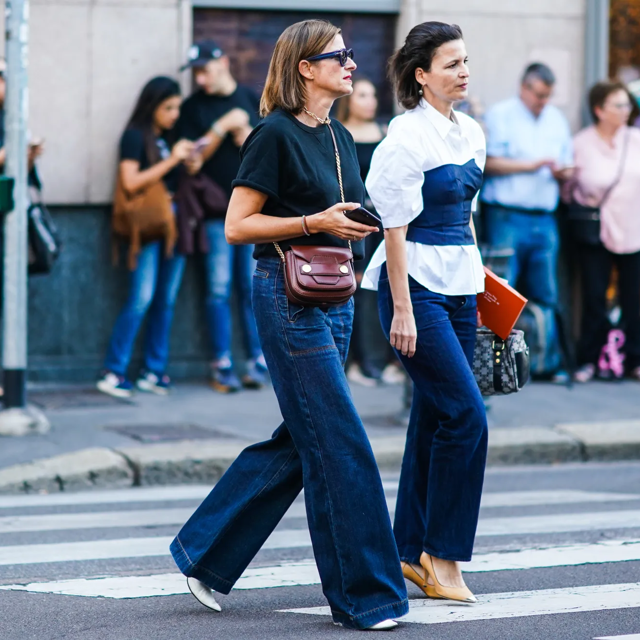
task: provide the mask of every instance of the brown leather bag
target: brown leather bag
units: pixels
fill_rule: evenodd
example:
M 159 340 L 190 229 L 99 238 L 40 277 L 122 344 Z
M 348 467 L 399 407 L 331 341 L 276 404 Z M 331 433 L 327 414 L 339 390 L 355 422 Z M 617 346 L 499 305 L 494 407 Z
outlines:
M 132 196 L 127 194 L 122 185 L 121 178 L 119 173 L 116 183 L 113 206 L 112 225 L 112 232 L 115 238 L 122 238 L 128 240 L 129 244 L 128 259 L 127 263 L 130 270 L 136 269 L 137 257 L 143 243 L 158 240 L 164 240 L 166 257 L 170 257 L 173 253 L 177 238 L 177 230 L 175 216 L 172 208 L 171 197 L 163 181 L 159 181 Z M 117 264 L 118 250 L 117 242 L 113 242 L 113 262 Z
M 326 246 L 293 246 L 284 253 L 278 244 L 273 242 L 284 265 L 285 290 L 289 301 L 302 306 L 315 306 L 325 308 L 344 304 L 350 300 L 357 288 L 351 244 L 349 241 L 349 248 Z M 345 202 L 340 159 L 336 138 L 331 125 L 327 124 L 332 137 L 336 161 L 337 172 L 342 202 Z

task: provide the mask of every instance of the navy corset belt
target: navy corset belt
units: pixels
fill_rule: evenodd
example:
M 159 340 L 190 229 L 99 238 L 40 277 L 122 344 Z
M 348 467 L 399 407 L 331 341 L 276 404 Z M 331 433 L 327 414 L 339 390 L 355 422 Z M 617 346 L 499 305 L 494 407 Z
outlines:
M 424 173 L 424 181 L 422 189 L 423 203 L 423 212 L 408 225 L 407 240 L 428 245 L 470 245 L 475 243 L 470 227 L 471 209 L 472 201 L 482 184 L 482 172 L 473 159 L 463 165 L 446 164 Z

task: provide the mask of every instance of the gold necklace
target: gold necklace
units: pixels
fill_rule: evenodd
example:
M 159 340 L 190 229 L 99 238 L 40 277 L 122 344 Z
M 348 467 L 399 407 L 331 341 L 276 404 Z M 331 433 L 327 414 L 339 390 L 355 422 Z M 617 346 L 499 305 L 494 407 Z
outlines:
M 321 124 L 330 124 L 331 121 L 329 117 L 322 119 L 315 114 L 309 111 L 306 107 L 307 106 L 303 106 L 303 109 L 306 114 L 311 117 L 317 121 Z

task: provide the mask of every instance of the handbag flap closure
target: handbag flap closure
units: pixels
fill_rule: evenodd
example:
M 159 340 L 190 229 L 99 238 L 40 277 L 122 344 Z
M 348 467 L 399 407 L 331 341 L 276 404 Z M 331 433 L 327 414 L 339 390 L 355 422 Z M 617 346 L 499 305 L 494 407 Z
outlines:
M 352 253 L 349 249 L 334 247 L 304 246 L 292 246 L 291 251 L 295 264 L 295 271 L 300 284 L 304 287 L 313 287 L 313 282 L 317 285 L 336 286 L 342 278 L 346 279 L 343 287 L 350 288 L 353 277 Z

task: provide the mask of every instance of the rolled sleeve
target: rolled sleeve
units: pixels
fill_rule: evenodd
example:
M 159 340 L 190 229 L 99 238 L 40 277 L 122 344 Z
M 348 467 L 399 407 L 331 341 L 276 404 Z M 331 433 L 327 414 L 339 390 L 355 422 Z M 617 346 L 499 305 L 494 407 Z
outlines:
M 422 187 L 424 180 L 422 155 L 419 150 L 398 140 L 393 140 L 391 130 L 390 136 L 381 143 L 374 153 L 370 170 L 366 182 L 366 187 L 370 197 L 386 228 L 400 227 L 408 224 L 420 214 L 423 208 Z

